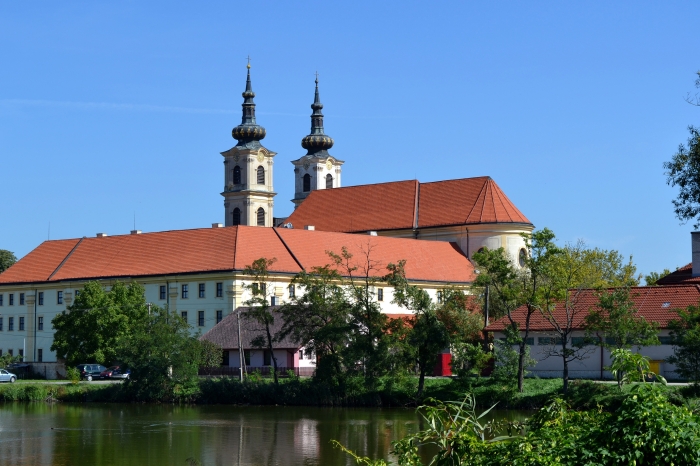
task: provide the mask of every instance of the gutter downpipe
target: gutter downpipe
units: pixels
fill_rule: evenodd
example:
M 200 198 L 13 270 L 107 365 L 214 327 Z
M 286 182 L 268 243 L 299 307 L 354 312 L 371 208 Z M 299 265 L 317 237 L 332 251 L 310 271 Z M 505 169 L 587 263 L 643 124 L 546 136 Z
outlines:
M 244 373 L 243 364 L 244 358 L 241 338 L 240 321 L 240 308 L 237 313 L 237 328 L 239 348 L 239 379 L 242 383 L 244 379 L 243 371 Z

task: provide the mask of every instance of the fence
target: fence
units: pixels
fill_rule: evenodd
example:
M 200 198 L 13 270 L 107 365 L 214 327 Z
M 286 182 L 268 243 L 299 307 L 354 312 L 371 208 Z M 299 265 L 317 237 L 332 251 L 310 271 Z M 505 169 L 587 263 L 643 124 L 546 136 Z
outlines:
M 222 366 L 217 367 L 201 368 L 199 370 L 199 376 L 223 376 L 238 377 L 240 373 L 238 367 Z M 293 372 L 295 376 L 304 377 L 308 377 L 312 376 L 316 368 L 310 367 L 298 367 L 294 368 L 278 367 L 278 377 L 286 377 L 289 371 Z M 250 374 L 258 372 L 264 377 L 272 377 L 273 366 L 265 366 L 263 367 L 246 367 L 245 370 L 246 374 Z

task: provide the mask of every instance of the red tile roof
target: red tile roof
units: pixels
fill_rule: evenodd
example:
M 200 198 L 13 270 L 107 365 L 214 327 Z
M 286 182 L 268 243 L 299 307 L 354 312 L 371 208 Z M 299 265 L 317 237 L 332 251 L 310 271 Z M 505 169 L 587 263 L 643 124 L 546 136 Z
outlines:
M 426 183 L 420 183 L 414 180 L 313 191 L 286 221 L 292 223 L 296 229 L 312 224 L 317 230 L 345 232 L 354 232 L 422 228 L 431 226 L 488 223 L 531 223 L 517 208 L 490 177 L 479 177 Z
M 327 265 L 331 261 L 325 251 L 340 252 L 343 245 L 359 257 L 363 246 L 370 244 L 373 249 L 372 258 L 381 265 L 378 275 L 385 275 L 387 263 L 404 259 L 408 261 L 406 269 L 410 279 L 455 283 L 469 282 L 473 279 L 474 268 L 455 244 L 450 243 L 390 238 L 366 237 L 337 233 L 240 226 L 236 227 L 168 231 L 162 232 L 53 241 L 46 241 L 0 275 L 0 284 L 148 276 L 240 270 L 260 257 L 277 259 L 269 271 L 276 273 L 298 273 L 302 268 Z
M 690 305 L 698 305 L 700 301 L 700 285 L 680 285 L 678 286 L 656 286 L 636 287 L 631 289 L 631 295 L 639 314 L 648 321 L 658 323 L 660 328 L 667 328 L 669 321 L 678 317 L 674 310 L 685 308 Z M 595 290 L 583 290 L 577 299 L 577 308 L 582 310 L 574 317 L 573 328 L 578 329 L 583 329 L 583 322 L 589 310 L 597 308 L 598 299 Z M 530 329 L 534 331 L 553 331 L 553 326 L 537 311 L 531 316 Z M 502 331 L 509 323 L 509 318 L 505 317 L 490 324 L 485 331 Z M 520 324 L 521 329 L 525 322 L 526 308 L 522 307 L 513 312 L 514 320 Z M 559 305 L 555 308 L 554 315 L 555 320 L 559 322 L 565 322 L 565 316 L 563 307 Z
M 657 285 L 665 285 L 688 284 L 700 284 L 700 276 L 692 277 L 692 263 L 690 263 L 665 276 L 657 281 Z
M 288 229 L 281 228 L 276 230 L 302 266 L 307 270 L 315 266 L 322 266 L 331 263 L 327 251 L 340 255 L 344 246 L 352 254 L 351 265 L 358 267 L 357 275 L 367 268 L 367 254 L 369 250 L 369 259 L 373 264 L 371 275 L 376 277 L 386 275 L 386 266 L 390 263 L 395 263 L 402 259 L 406 260 L 405 270 L 407 279 L 456 283 L 466 283 L 474 280 L 474 267 L 455 243 L 374 236 L 351 235 L 342 233 Z

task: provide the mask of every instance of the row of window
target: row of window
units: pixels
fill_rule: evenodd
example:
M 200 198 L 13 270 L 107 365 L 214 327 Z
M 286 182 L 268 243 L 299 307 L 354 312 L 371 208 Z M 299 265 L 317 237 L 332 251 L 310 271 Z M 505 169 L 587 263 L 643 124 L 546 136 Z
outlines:
M 233 168 L 232 172 L 233 184 L 237 185 L 242 184 L 241 169 L 238 165 Z M 257 169 L 257 184 L 265 184 L 265 170 L 263 166 L 259 166 Z
M 199 283 L 197 288 L 198 294 L 198 298 L 206 298 L 206 283 Z M 189 284 L 181 284 L 181 299 L 189 299 Z M 167 286 L 162 284 L 159 288 L 159 300 L 167 300 Z M 216 287 L 215 296 L 218 298 L 223 297 L 223 282 L 217 282 Z
M 311 177 L 308 173 L 303 176 L 303 192 L 310 192 L 311 190 Z M 333 178 L 331 174 L 327 174 L 326 177 L 326 189 L 332 189 L 333 187 Z
M 7 317 L 7 331 L 15 331 L 15 317 Z M 21 315 L 18 319 L 18 331 L 25 331 L 25 317 Z M 42 331 L 44 330 L 44 316 L 37 316 L 37 330 Z M 4 331 L 4 317 L 0 317 L 0 331 Z
M 56 304 L 62 305 L 64 302 L 63 295 L 63 291 L 56 291 Z M 44 306 L 44 292 L 37 292 L 37 305 Z M 15 305 L 15 293 L 8 293 L 8 299 L 7 301 L 9 306 Z M 18 293 L 18 305 L 25 305 L 25 293 Z M 4 294 L 0 293 L 0 306 L 4 306 Z M 76 298 L 78 295 L 80 290 L 76 290 L 75 292 Z
M 562 339 L 558 337 L 537 337 L 537 346 L 547 346 L 562 345 Z M 571 337 L 571 346 L 576 346 L 580 347 L 584 346 L 588 346 L 596 344 L 596 339 L 592 340 L 584 337 Z M 669 336 L 658 336 L 661 345 L 672 345 L 672 338 Z M 529 337 L 524 340 L 528 346 L 535 346 L 535 341 L 534 337 Z M 617 340 L 607 337 L 609 338 L 605 338 L 605 343 L 609 345 L 615 345 Z M 500 341 L 506 342 L 506 338 L 500 338 Z
M 205 311 L 201 310 L 197 312 L 197 325 L 201 327 L 205 326 Z M 223 319 L 223 310 L 216 310 L 216 325 Z M 188 311 L 181 311 L 181 318 L 188 324 Z
M 39 348 L 38 350 L 37 348 L 37 361 L 35 362 L 43 362 L 43 349 Z M 24 357 L 24 350 L 22 349 L 18 349 L 18 353 L 19 357 L 23 359 Z M 10 356 L 14 356 L 14 352 L 13 349 L 8 349 L 7 352 Z M 3 351 L 4 350 L 0 349 L 0 358 L 3 354 Z

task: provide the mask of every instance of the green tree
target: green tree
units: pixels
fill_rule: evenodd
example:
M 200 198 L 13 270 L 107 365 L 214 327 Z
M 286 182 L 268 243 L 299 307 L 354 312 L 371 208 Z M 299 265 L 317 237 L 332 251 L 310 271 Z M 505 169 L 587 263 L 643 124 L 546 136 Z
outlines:
M 68 366 L 81 363 L 92 362 L 108 365 L 120 359 L 125 339 L 143 324 L 148 315 L 149 305 L 145 300 L 143 287 L 135 283 L 125 284 L 117 281 L 108 292 L 98 281 L 87 283 L 66 311 L 57 315 L 52 321 L 55 332 L 51 350 L 56 352 L 57 357 L 65 360 Z
M 686 145 L 680 144 L 676 153 L 672 156 L 671 160 L 663 164 L 668 185 L 680 187 L 678 197 L 673 202 L 675 214 L 679 220 L 684 223 L 690 220 L 695 220 L 694 226 L 697 230 L 700 226 L 700 129 L 691 125 L 687 128 L 690 134 Z M 695 105 L 700 105 L 700 100 L 697 96 L 693 99 L 687 98 L 689 102 Z M 700 89 L 700 70 L 695 84 Z
M 11 251 L 0 249 L 0 274 L 14 264 L 17 260 L 15 256 Z
M 290 337 L 317 356 L 318 364 L 314 378 L 330 381 L 343 376 L 345 364 L 343 357 L 344 349 L 347 345 L 350 328 L 348 317 L 351 313 L 351 304 L 341 285 L 342 276 L 328 265 L 321 267 L 315 267 L 308 272 L 302 271 L 294 277 L 292 283 L 298 290 L 292 299 L 280 309 L 284 321 L 279 337 L 283 338 Z
M 245 302 L 247 309 L 244 313 L 245 316 L 252 319 L 263 326 L 263 333 L 253 339 L 253 345 L 259 347 L 264 348 L 269 352 L 273 365 L 273 373 L 274 383 L 278 385 L 278 362 L 274 353 L 273 344 L 277 336 L 273 331 L 275 316 L 270 301 L 272 285 L 269 281 L 269 268 L 276 262 L 276 258 L 269 259 L 261 258 L 256 260 L 250 265 L 246 266 L 244 270 L 245 274 L 251 277 L 252 282 L 244 287 L 251 292 L 251 298 Z
M 489 287 L 492 307 L 497 313 L 494 317 L 505 315 L 509 321 L 511 329 L 518 337 L 518 391 L 523 391 L 528 336 L 532 317 L 550 306 L 555 297 L 552 292 L 552 279 L 554 260 L 562 251 L 554 243 L 555 234 L 550 230 L 545 228 L 529 234 L 523 234 L 526 245 L 527 253 L 524 257 L 524 266 L 522 270 L 516 270 L 511 260 L 501 247 L 494 251 L 485 250 L 474 254 L 473 258 L 479 267 L 479 274 L 475 282 L 476 287 Z M 522 327 L 514 318 L 514 312 L 522 305 L 524 316 Z
M 668 269 L 663 269 L 662 273 L 653 271 L 648 274 L 644 276 L 645 284 L 648 286 L 653 286 L 657 285 L 658 280 L 670 274 L 672 272 Z
M 667 360 L 676 366 L 676 372 L 683 377 L 693 382 L 697 387 L 700 383 L 700 306 L 695 306 L 691 305 L 684 309 L 676 310 L 680 319 L 675 319 L 669 322 L 670 333 L 672 340 L 674 355 Z
M 198 371 L 205 358 L 205 346 L 191 334 L 191 327 L 175 312 L 156 306 L 151 306 L 150 312 L 139 324 L 134 326 L 121 347 L 121 359 L 131 370 L 131 375 L 127 382 L 126 389 L 132 393 L 135 399 L 143 401 L 192 401 L 199 392 Z
M 409 319 L 409 330 L 406 339 L 419 373 L 419 380 L 417 392 L 419 400 L 423 395 L 425 376 L 436 364 L 439 352 L 447 347 L 449 343 L 449 336 L 443 323 L 438 319 L 435 306 L 426 290 L 408 283 L 405 273 L 405 261 L 401 260 L 396 264 L 390 263 L 387 267 L 390 273 L 385 277 L 387 281 L 393 288 L 393 302 L 406 309 L 412 311 L 412 315 Z

